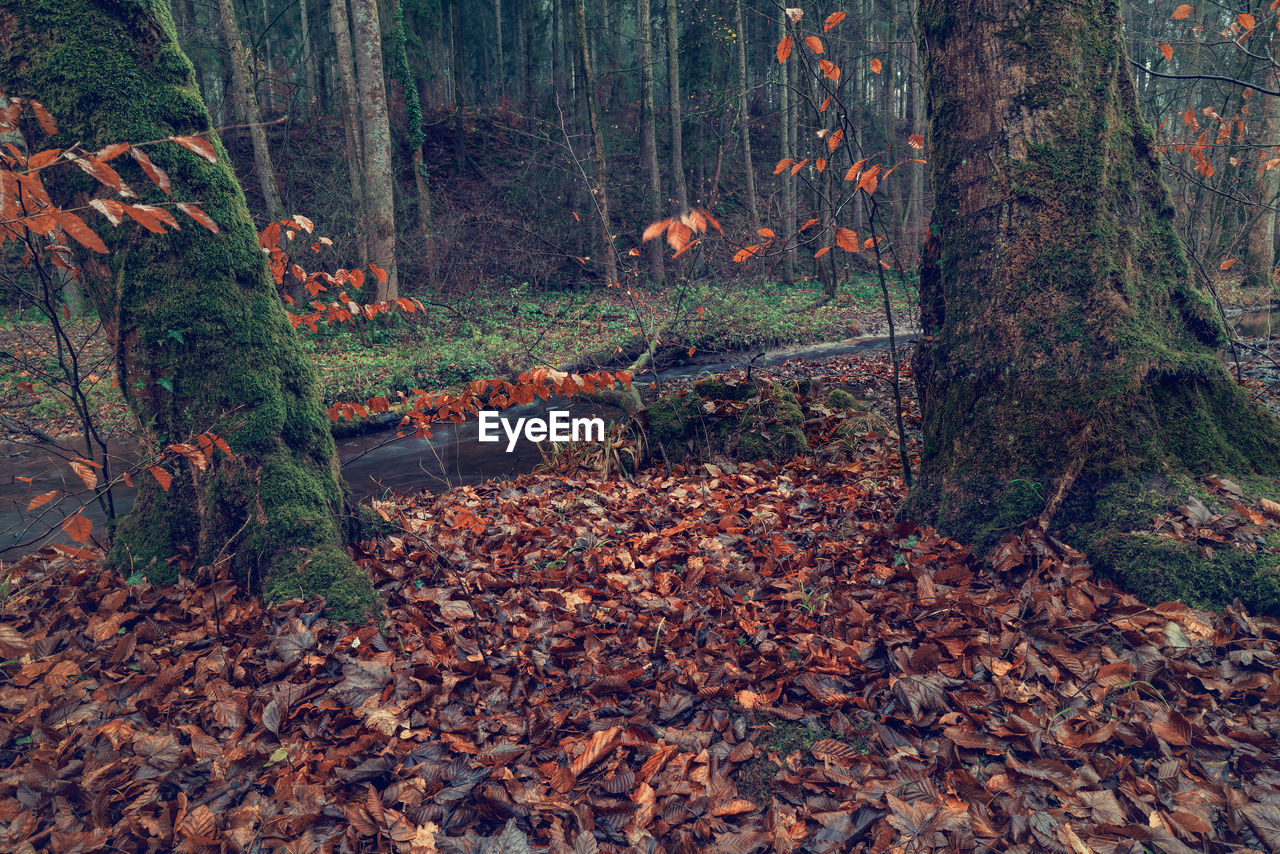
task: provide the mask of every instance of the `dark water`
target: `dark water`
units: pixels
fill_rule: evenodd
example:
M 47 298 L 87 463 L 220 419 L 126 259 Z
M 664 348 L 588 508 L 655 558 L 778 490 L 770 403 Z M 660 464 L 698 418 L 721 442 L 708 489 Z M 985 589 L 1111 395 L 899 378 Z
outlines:
M 1280 334 L 1280 306 L 1274 306 L 1266 308 L 1244 311 L 1228 317 L 1228 322 L 1235 335 L 1242 338 L 1268 338 L 1274 335 Z
M 474 419 L 459 425 L 448 424 L 434 425 L 432 439 L 396 438 L 392 429 L 337 441 L 343 474 L 358 500 L 382 496 L 387 490 L 404 493 L 425 489 L 436 491 L 530 472 L 543 460 L 537 445 L 521 439 L 509 454 L 505 436 L 497 443 L 478 442 L 478 423 Z M 30 514 L 25 509 L 32 498 L 55 489 L 82 489 L 82 485 L 68 467 L 39 445 L 0 445 L 0 559 L 11 560 L 47 541 L 67 540 L 58 525 L 78 509 L 79 500 L 50 503 Z M 888 350 L 888 338 L 876 336 L 748 354 L 700 355 L 686 364 L 659 371 L 657 381 L 720 373 L 752 364 L 756 367 L 779 364 L 790 359 L 822 360 L 846 355 L 873 353 Z M 549 409 L 567 409 L 573 417 L 602 417 L 606 422 L 620 417 L 619 410 L 591 405 L 567 405 L 554 398 L 504 410 L 504 418 L 544 416 Z M 122 485 L 113 488 L 116 514 L 124 514 L 132 504 L 135 491 Z M 95 502 L 83 511 L 93 522 L 95 535 L 104 531 L 105 515 Z M 136 459 L 136 449 L 125 443 L 110 450 L 123 459 Z M 635 384 L 642 386 L 655 381 L 652 373 L 636 377 Z M 898 337 L 900 342 L 915 338 L 910 334 Z M 30 485 L 17 478 L 31 477 Z

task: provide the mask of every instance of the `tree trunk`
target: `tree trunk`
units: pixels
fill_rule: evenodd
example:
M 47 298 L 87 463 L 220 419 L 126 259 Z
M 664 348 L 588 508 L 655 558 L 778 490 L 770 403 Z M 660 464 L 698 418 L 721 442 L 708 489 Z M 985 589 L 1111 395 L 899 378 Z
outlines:
M 1251 212 L 1256 214 L 1249 231 L 1245 261 L 1245 286 L 1274 288 L 1273 271 L 1275 264 L 1276 214 L 1277 195 L 1280 190 L 1280 169 L 1265 170 L 1256 177 L 1254 191 L 1255 201 L 1263 207 Z M 1280 118 L 1276 115 L 1280 106 L 1280 99 L 1272 95 L 1259 95 L 1261 114 L 1254 121 L 1259 138 L 1269 142 L 1275 140 L 1280 128 Z M 1275 75 L 1268 75 L 1268 82 L 1275 81 Z
M 781 174 L 783 186 L 783 205 L 784 223 L 781 238 L 787 242 L 787 248 L 783 250 L 782 267 L 780 274 L 781 281 L 789 283 L 794 279 L 796 255 L 794 237 L 796 214 L 795 181 L 787 168 Z M 794 130 L 794 123 L 789 69 L 792 61 L 788 58 L 780 67 L 780 125 L 779 129 L 780 159 L 786 160 L 794 156 L 792 142 Z M 780 41 L 787 36 L 787 19 L 785 8 L 779 11 L 778 37 Z
M 642 157 L 648 177 L 649 213 L 653 222 L 662 219 L 664 215 L 661 192 L 661 177 L 657 156 L 655 107 L 651 7 L 650 0 L 637 0 L 637 27 L 640 44 L 640 62 L 642 109 L 642 137 L 641 141 Z M 659 240 L 649 241 L 648 249 L 650 256 L 650 275 L 653 281 L 662 282 L 665 278 L 663 241 Z
M 397 276 L 390 129 L 388 117 L 377 0 L 352 0 L 353 28 L 363 136 L 363 169 L 370 262 L 382 268 L 386 274 L 385 282 L 376 279 L 375 299 L 380 302 L 398 297 L 398 280 Z
M 497 101 L 501 102 L 506 96 L 505 84 L 503 39 L 502 26 L 502 0 L 493 0 L 493 11 L 495 27 L 495 36 L 494 43 L 496 54 L 495 66 L 493 70 L 496 77 L 495 93 Z
M 275 181 L 275 174 L 257 101 L 251 85 L 232 0 L 218 0 L 221 25 L 229 50 L 235 95 L 242 102 L 242 112 L 248 124 L 253 148 L 255 169 L 264 199 L 268 219 L 274 221 L 283 217 L 283 208 Z
M 357 89 L 346 0 L 330 0 L 331 22 L 335 37 L 338 72 L 342 84 L 344 104 L 343 118 L 354 227 L 361 266 L 367 265 L 369 259 L 364 182 L 360 164 L 364 162 L 360 128 Z
M 748 196 L 750 223 L 753 232 L 758 232 L 760 225 L 757 195 L 751 145 L 750 119 L 747 94 L 748 88 L 746 33 L 743 16 L 742 0 L 735 0 L 735 24 L 738 47 L 738 55 L 739 117 L 742 138 L 744 167 Z
M 679 23 L 677 13 L 677 0 L 666 0 L 667 44 L 667 62 L 671 132 L 671 147 L 672 177 L 675 185 L 676 199 L 681 211 L 688 211 L 688 195 L 686 178 L 684 169 L 681 89 L 679 58 Z
M 393 5 L 394 30 L 393 35 L 395 76 L 401 84 L 404 104 L 405 137 L 412 152 L 411 163 L 415 182 L 417 219 L 425 269 L 426 285 L 433 289 L 435 285 L 435 258 L 430 195 L 422 150 L 425 137 L 418 85 L 408 59 L 402 0 L 394 0 Z
M 333 616 L 356 619 L 377 607 L 370 578 L 355 566 L 342 545 L 341 520 L 348 499 L 313 370 L 285 316 L 240 189 L 198 94 L 192 68 L 173 38 L 173 27 L 165 3 L 106 3 L 93 0 L 0 0 L 5 37 L 0 45 L 0 74 L 10 95 L 39 98 L 57 118 L 61 134 L 49 142 L 64 147 L 76 141 L 91 151 L 112 143 L 198 134 L 209 137 L 219 157 L 214 165 L 172 142 L 148 147 L 149 157 L 172 178 L 172 198 L 157 191 L 127 156 L 112 163 L 146 203 L 165 204 L 172 199 L 198 202 L 221 229 L 215 235 L 189 220 L 162 237 L 135 227 L 93 223 L 112 251 L 83 264 L 85 290 L 104 323 L 113 352 L 121 391 L 154 451 L 211 429 L 230 443 L 233 459 L 217 452 L 204 473 L 182 460 L 165 462 L 174 479 L 165 492 L 150 475 L 142 475 L 134 509 L 113 532 L 109 561 L 125 574 L 144 573 L 154 581 L 174 581 L 179 569 L 168 559 L 187 550 L 199 566 L 227 559 L 239 577 L 276 600 L 323 593 Z M 88 185 L 69 171 L 53 191 L 83 200 Z
M 1151 519 L 1196 496 L 1211 507 L 1221 505 L 1195 478 L 1213 473 L 1232 476 L 1247 489 L 1247 501 L 1276 496 L 1280 466 L 1280 427 L 1234 384 L 1214 352 L 1224 333 L 1211 304 L 1194 284 L 1175 227 L 1152 132 L 1141 119 L 1128 69 L 1116 0 L 1046 0 L 1032 8 L 1017 0 L 920 0 L 920 29 L 929 111 L 935 208 L 921 275 L 923 338 L 914 364 L 925 422 L 920 479 L 900 514 L 987 548 L 1028 521 L 1089 552 L 1096 569 L 1114 575 L 1148 602 L 1180 597 L 1189 603 L 1223 605 L 1240 596 L 1253 611 L 1280 613 L 1280 584 L 1273 556 L 1224 544 L 1202 554 L 1193 541 L 1156 536 Z
M 315 59 L 312 46 L 309 10 L 307 0 L 299 0 L 299 7 L 301 23 L 303 49 L 304 71 L 307 88 L 305 102 L 310 105 L 314 105 L 317 113 L 319 110 L 319 99 L 320 93 Z
M 600 223 L 600 248 L 606 281 L 611 284 L 618 284 L 618 279 L 607 191 L 608 174 L 606 156 L 588 44 L 586 25 L 585 0 L 576 0 L 575 6 L 577 35 L 579 47 L 582 74 L 587 97 L 587 109 L 593 142 L 596 164 L 595 187 L 591 188 Z

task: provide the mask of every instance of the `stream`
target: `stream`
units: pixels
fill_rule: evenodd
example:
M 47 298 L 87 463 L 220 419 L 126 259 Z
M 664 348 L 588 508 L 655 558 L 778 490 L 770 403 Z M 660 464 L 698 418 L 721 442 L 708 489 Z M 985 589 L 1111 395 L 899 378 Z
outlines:
M 447 422 L 433 426 L 432 439 L 394 438 L 393 426 L 336 441 L 343 474 L 357 500 L 381 497 L 388 490 L 405 494 L 423 489 L 437 491 L 530 472 L 543 460 L 536 444 L 521 440 L 509 454 L 505 435 L 498 443 L 480 443 L 478 420 L 471 419 L 457 426 Z M 66 487 L 82 487 L 69 468 L 40 445 L 0 444 L 0 559 L 11 561 L 44 543 L 68 540 L 59 526 L 77 507 L 70 500 L 45 506 L 30 514 L 24 511 L 31 497 Z M 796 359 L 819 361 L 854 354 L 869 354 L 888 351 L 887 336 L 867 336 L 828 343 L 725 354 L 696 354 L 688 363 L 663 369 L 657 373 L 658 382 L 725 372 L 752 364 L 757 368 Z M 549 409 L 567 409 L 574 418 L 601 416 L 607 421 L 617 416 L 617 409 L 554 399 L 504 409 L 503 418 L 543 417 Z M 120 484 L 112 490 L 117 515 L 123 515 L 133 503 L 135 490 Z M 95 501 L 84 510 L 98 536 L 104 531 L 105 516 Z M 126 442 L 110 449 L 119 458 L 136 460 L 136 447 Z M 916 340 L 917 331 L 899 334 L 899 345 Z M 654 382 L 653 373 L 635 377 L 637 387 Z M 20 477 L 32 478 L 28 485 Z

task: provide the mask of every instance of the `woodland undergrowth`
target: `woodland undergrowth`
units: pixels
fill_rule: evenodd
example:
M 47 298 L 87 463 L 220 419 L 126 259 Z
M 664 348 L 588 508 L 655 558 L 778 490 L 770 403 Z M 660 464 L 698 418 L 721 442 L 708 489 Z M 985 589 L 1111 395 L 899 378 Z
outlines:
M 1275 678 L 1280 625 L 1231 607 L 1216 615 L 1175 604 L 1143 604 L 1093 574 L 1080 554 L 1041 534 L 1012 537 L 985 563 L 960 544 L 893 518 L 903 493 L 895 443 L 879 421 L 814 409 L 806 426 L 812 453 L 781 465 L 704 460 L 608 479 L 570 468 L 431 495 L 400 496 L 376 506 L 390 523 L 353 550 L 389 606 L 383 623 L 353 628 L 319 618 L 320 602 L 290 601 L 269 609 L 227 579 L 193 567 L 178 585 L 128 584 L 89 550 L 50 547 L 9 568 L 0 620 L 0 849 L 16 851 L 454 851 L 1171 852 L 1280 851 L 1280 685 Z M 884 399 L 889 367 L 883 358 L 834 360 L 812 369 L 864 400 Z M 1272 534 L 1280 522 L 1256 507 L 1238 524 Z M 1169 536 L 1190 535 L 1170 520 Z

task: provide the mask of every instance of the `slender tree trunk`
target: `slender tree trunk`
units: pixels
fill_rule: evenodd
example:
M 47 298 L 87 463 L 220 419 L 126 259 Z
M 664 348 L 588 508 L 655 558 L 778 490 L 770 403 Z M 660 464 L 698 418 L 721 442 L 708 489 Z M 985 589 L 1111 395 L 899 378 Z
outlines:
M 318 112 L 320 92 L 315 58 L 312 47 L 312 40 L 310 29 L 309 9 L 307 0 L 299 0 L 303 48 L 304 68 L 307 90 L 305 101 L 309 104 L 315 103 Z
M 425 140 L 419 88 L 408 59 L 402 0 L 393 0 L 394 29 L 393 34 L 394 57 L 393 61 L 394 75 L 401 85 L 404 104 L 405 137 L 412 152 L 411 162 L 415 183 L 417 216 L 420 242 L 426 269 L 426 284 L 434 289 L 435 252 L 431 218 L 431 201 L 424 164 L 422 148 Z
M 667 46 L 667 62 L 671 132 L 671 163 L 677 203 L 682 211 L 686 211 L 689 205 L 687 185 L 684 167 L 681 86 L 679 59 L 679 26 L 677 0 L 666 0 Z
M 1262 207 L 1258 209 L 1248 234 L 1245 262 L 1245 285 L 1252 286 L 1274 288 L 1273 272 L 1275 265 L 1276 213 L 1277 195 L 1280 190 L 1280 169 L 1264 170 L 1255 180 L 1254 192 L 1255 200 Z M 1273 143 L 1280 130 L 1280 118 L 1276 115 L 1280 106 L 1280 98 L 1270 95 L 1259 95 L 1258 102 L 1262 115 L 1254 118 L 1253 123 L 1261 139 Z M 1269 80 L 1273 81 L 1277 78 L 1272 75 Z
M 377 607 L 370 578 L 353 564 L 341 541 L 347 495 L 312 367 L 284 315 L 242 193 L 198 94 L 191 66 L 175 41 L 165 3 L 105 3 L 94 0 L 0 0 L 6 38 L 0 44 L 0 76 L 9 95 L 39 98 L 57 119 L 60 131 L 51 145 L 79 144 L 92 151 L 112 143 L 163 139 L 171 135 L 203 135 L 212 142 L 218 159 L 213 165 L 174 143 L 149 147 L 149 156 L 172 180 L 172 197 L 161 193 L 126 156 L 112 163 L 146 203 L 165 204 L 174 200 L 197 202 L 219 227 L 217 235 L 186 219 L 181 230 L 158 235 L 125 224 L 115 228 L 92 222 L 110 250 L 100 262 L 83 265 L 85 289 L 107 330 L 122 393 L 153 453 L 211 430 L 228 441 L 234 457 L 216 451 L 204 472 L 181 459 L 164 461 L 173 478 L 166 491 L 149 475 L 141 475 L 135 507 L 113 532 L 108 561 L 126 575 L 143 574 L 158 582 L 175 581 L 179 569 L 172 558 L 187 553 L 198 566 L 227 562 L 239 577 L 275 600 L 322 594 L 333 616 L 354 619 Z M 74 192 L 77 181 L 51 190 Z
M 1021 0 L 920 0 L 920 32 L 931 125 L 930 158 L 936 202 L 921 277 L 923 337 L 914 364 L 925 423 L 920 477 L 900 514 L 987 549 L 1027 523 L 1087 551 L 1096 570 L 1111 574 L 1149 602 L 1181 597 L 1191 603 L 1225 605 L 1238 595 L 1255 612 L 1280 613 L 1274 557 L 1220 543 L 1210 551 L 1155 533 L 1152 518 L 1186 503 L 1188 495 L 1215 503 L 1196 478 L 1217 473 L 1247 485 L 1244 504 L 1280 493 L 1280 426 L 1235 385 L 1213 350 L 1225 340 L 1214 306 L 1194 283 L 1178 236 L 1153 134 L 1139 113 L 1115 0 L 1048 0 L 1031 7 Z
M 495 27 L 494 45 L 496 54 L 496 62 L 493 70 L 496 77 L 496 100 L 501 101 L 506 98 L 506 83 L 502 23 L 502 0 L 493 0 L 493 11 Z
M 618 278 L 607 190 L 608 173 L 606 155 L 595 90 L 595 82 L 592 69 L 587 38 L 585 0 L 576 0 L 576 26 L 579 45 L 582 76 L 587 97 L 587 109 L 594 148 L 596 164 L 596 180 L 592 192 L 599 215 L 601 231 L 600 248 L 606 281 L 611 284 L 618 282 Z
M 399 295 L 396 260 L 396 236 L 392 180 L 391 141 L 381 47 L 381 33 L 376 0 L 353 0 L 352 6 L 354 39 L 361 109 L 361 125 L 363 132 L 363 168 L 370 260 L 386 272 L 386 282 L 377 281 L 375 297 L 380 303 Z
M 346 143 L 347 162 L 351 193 L 354 228 L 361 266 L 368 264 L 369 254 L 364 182 L 361 165 L 364 161 L 360 126 L 356 78 L 346 0 L 330 0 L 331 23 L 335 38 L 338 71 L 343 91 L 343 120 Z
M 742 0 L 735 0 L 735 24 L 738 47 L 738 56 L 739 114 L 738 118 L 741 129 L 744 167 L 747 189 L 750 221 L 753 232 L 758 231 L 760 227 L 758 204 L 751 145 L 750 116 L 748 110 L 747 46 L 742 4 Z
M 640 60 L 642 119 L 642 157 L 648 177 L 649 213 L 654 221 L 662 219 L 664 214 L 661 190 L 661 176 L 657 158 L 654 65 L 652 38 L 653 37 L 650 0 L 637 0 L 637 27 L 640 44 Z M 658 283 L 665 280 L 664 249 L 661 240 L 654 240 L 649 242 L 650 264 L 650 277 Z
M 794 279 L 796 255 L 793 237 L 795 226 L 795 181 L 788 168 L 781 173 L 783 185 L 783 204 L 784 224 L 781 235 L 789 244 L 783 253 L 781 279 L 789 283 Z M 789 58 L 780 67 L 780 126 L 779 130 L 780 150 L 780 159 L 792 159 L 794 126 L 790 78 L 790 67 L 793 61 Z M 779 13 L 778 37 L 780 41 L 787 36 L 787 18 L 784 8 Z
M 915 250 L 923 239 L 926 220 L 925 189 L 925 163 L 910 163 L 910 182 L 909 215 L 906 219 L 910 237 L 910 248 Z M 910 85 L 911 97 L 911 133 L 928 138 L 927 134 L 918 39 L 913 38 L 910 43 L 911 59 L 911 81 Z M 915 158 L 928 160 L 923 151 L 913 155 Z
M 552 70 L 552 80 L 554 97 L 558 104 L 564 105 L 568 95 L 564 57 L 563 32 L 561 21 L 563 13 L 563 0 L 551 0 L 552 15 L 549 24 L 549 36 Z
M 255 169 L 264 199 L 267 216 L 270 220 L 279 220 L 283 215 L 283 209 L 275 181 L 275 174 L 256 98 L 252 90 L 239 30 L 231 0 L 218 0 L 221 26 L 228 45 L 235 93 L 242 105 L 242 113 L 250 126 L 249 130 L 253 146 Z

